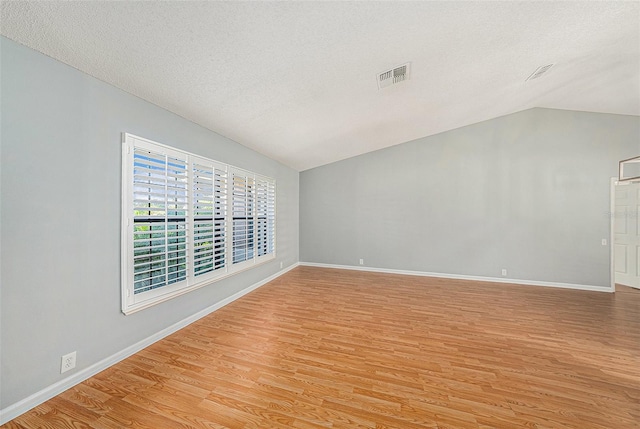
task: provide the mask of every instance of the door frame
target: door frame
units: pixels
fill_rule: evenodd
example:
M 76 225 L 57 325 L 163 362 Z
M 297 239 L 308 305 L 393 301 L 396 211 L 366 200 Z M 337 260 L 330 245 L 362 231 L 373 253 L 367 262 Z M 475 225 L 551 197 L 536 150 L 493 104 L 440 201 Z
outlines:
M 616 186 L 637 182 L 637 180 L 619 181 L 618 177 L 611 177 L 610 182 L 610 208 L 609 212 L 610 224 L 610 235 L 609 239 L 610 257 L 610 284 L 611 292 L 615 292 L 615 261 L 614 257 L 615 251 L 614 252 L 615 226 L 615 194 Z
M 614 256 L 615 248 L 614 250 L 615 226 L 614 224 L 615 220 L 615 195 L 616 187 L 618 184 L 618 177 L 610 177 L 610 207 L 609 211 L 610 229 L 609 241 L 610 257 L 610 284 L 611 292 L 615 292 L 615 263 Z

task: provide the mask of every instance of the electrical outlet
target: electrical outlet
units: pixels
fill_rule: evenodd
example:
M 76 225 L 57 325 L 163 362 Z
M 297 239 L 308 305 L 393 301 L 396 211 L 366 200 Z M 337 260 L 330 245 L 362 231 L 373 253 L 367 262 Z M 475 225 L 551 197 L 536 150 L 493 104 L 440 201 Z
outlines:
M 280 265 L 280 269 L 283 269 L 283 263 L 281 260 Z
M 607 246 L 607 239 L 602 239 L 601 242 L 602 246 Z
M 73 352 L 62 356 L 61 361 L 61 368 L 60 373 L 63 373 L 72 369 L 75 368 L 76 364 L 76 351 Z
M 501 275 L 503 276 L 507 276 L 507 269 L 502 268 L 504 269 L 501 270 Z
M 364 264 L 364 260 L 362 259 L 363 258 L 359 259 L 359 264 L 362 265 Z

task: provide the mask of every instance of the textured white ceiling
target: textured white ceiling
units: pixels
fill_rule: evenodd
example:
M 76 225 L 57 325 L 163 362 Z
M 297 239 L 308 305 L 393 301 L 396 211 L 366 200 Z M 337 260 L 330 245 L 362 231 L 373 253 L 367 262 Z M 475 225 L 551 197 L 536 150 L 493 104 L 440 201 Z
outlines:
M 126 2 L 104 1 L 76 2 L 40 2 L 2 1 L 0 33 L 8 37 L 202 125 L 296 169 L 302 170 L 532 107 L 541 107 L 640 115 L 640 2 L 450 2 Z M 378 91 L 376 73 L 406 62 L 412 62 L 411 80 Z M 524 81 L 539 65 L 557 64 L 540 79 Z

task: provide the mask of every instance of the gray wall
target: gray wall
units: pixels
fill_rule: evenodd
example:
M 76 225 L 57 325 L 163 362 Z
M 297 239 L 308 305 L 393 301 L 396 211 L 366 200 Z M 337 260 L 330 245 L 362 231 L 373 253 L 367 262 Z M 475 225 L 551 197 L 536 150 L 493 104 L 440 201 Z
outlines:
M 369 267 L 500 278 L 502 267 L 508 270 L 508 278 L 609 287 L 609 247 L 602 246 L 601 240 L 609 237 L 609 177 L 616 176 L 618 160 L 638 155 L 640 151 L 640 117 L 543 109 L 531 109 L 302 172 L 300 176 L 300 260 L 306 262 L 357 266 L 361 257 Z
M 298 173 L 215 133 L 7 39 L 1 38 L 1 196 L 0 230 L 1 256 L 1 313 L 0 320 L 1 366 L 0 410 L 72 374 L 59 374 L 60 356 L 77 350 L 77 372 L 279 271 L 280 261 L 285 267 L 298 262 Z M 275 178 L 277 182 L 277 259 L 271 262 L 129 316 L 120 312 L 121 132 L 128 132 Z

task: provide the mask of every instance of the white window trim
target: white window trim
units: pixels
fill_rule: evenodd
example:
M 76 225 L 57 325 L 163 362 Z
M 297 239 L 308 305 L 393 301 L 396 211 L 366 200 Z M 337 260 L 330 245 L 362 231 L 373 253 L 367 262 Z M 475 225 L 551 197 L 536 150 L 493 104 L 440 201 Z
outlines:
M 127 133 L 123 133 L 122 144 L 122 203 L 121 238 L 122 278 L 121 282 L 122 294 L 122 312 L 128 315 L 189 292 L 272 260 L 276 259 L 276 183 L 274 179 L 165 145 Z M 186 159 L 188 175 L 188 192 L 189 196 L 187 222 L 187 276 L 186 280 L 138 293 L 134 293 L 133 235 L 133 214 L 134 210 L 133 197 L 133 171 L 134 147 L 149 149 L 165 154 Z M 193 234 L 194 229 L 191 200 L 193 193 L 193 161 L 225 170 L 227 174 L 226 224 L 225 259 L 224 267 L 196 277 L 193 268 L 194 255 Z M 251 177 L 255 183 L 261 181 L 271 184 L 273 188 L 273 203 L 271 207 L 273 212 L 272 235 L 272 251 L 258 257 L 258 238 L 255 232 L 253 238 L 253 256 L 240 263 L 233 263 L 233 214 L 232 210 L 233 198 L 232 176 L 234 172 Z M 254 231 L 257 231 L 257 204 L 254 203 Z M 255 186 L 253 192 L 257 193 Z

